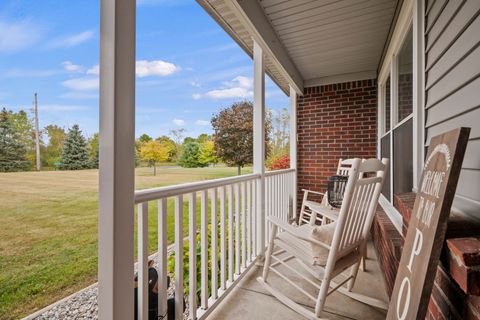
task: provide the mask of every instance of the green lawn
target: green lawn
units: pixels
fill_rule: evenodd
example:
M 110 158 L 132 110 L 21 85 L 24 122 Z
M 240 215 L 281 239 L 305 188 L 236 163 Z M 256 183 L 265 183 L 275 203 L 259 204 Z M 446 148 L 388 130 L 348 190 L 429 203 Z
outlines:
M 14 319 L 31 313 L 96 281 L 97 259 L 98 170 L 85 170 L 83 171 L 60 171 L 5 173 L 0 173 L 0 319 Z M 157 167 L 157 176 L 153 176 L 151 168 L 137 168 L 136 173 L 136 188 L 140 189 L 236 175 L 236 168 L 219 167 L 188 169 L 173 167 Z M 156 206 L 154 202 L 150 206 L 149 228 L 150 250 L 154 251 L 157 235 Z M 173 225 L 172 206 L 169 202 L 169 239 L 173 238 Z

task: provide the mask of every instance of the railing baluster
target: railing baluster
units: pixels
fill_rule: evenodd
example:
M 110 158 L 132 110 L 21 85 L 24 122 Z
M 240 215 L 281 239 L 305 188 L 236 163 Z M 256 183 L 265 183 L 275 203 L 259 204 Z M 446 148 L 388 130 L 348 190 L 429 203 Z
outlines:
M 271 215 L 272 202 L 270 182 L 271 182 L 271 177 L 267 176 L 265 179 L 265 217 L 267 217 Z M 269 239 L 268 234 L 268 228 L 269 222 L 265 220 L 265 234 L 267 239 Z
M 283 174 L 282 174 L 278 176 L 278 205 L 279 217 L 283 222 L 284 220 L 284 215 L 283 217 L 284 212 L 283 201 L 284 200 L 283 195 L 284 197 L 283 190 Z
M 246 187 L 246 183 L 242 183 L 241 186 L 241 197 L 242 201 L 241 210 L 241 220 L 242 247 L 242 268 L 246 267 L 246 236 Z
M 227 254 L 226 251 L 226 187 L 224 186 L 220 188 L 220 285 L 222 290 L 226 290 L 226 277 L 227 273 L 226 266 L 227 268 L 226 259 Z
M 276 216 L 281 219 L 282 219 L 281 212 L 282 210 L 280 205 L 281 201 L 281 175 L 277 175 L 275 180 L 276 194 L 276 202 L 275 200 L 276 206 Z
M 163 198 L 158 201 L 158 246 L 157 263 L 159 270 L 159 279 L 158 310 L 159 316 L 165 316 L 167 313 L 167 245 L 167 199 Z
M 275 175 L 272 180 L 274 180 L 273 181 L 274 205 L 273 216 L 278 217 L 276 218 L 281 218 L 279 214 L 279 204 L 278 206 L 279 200 L 279 175 Z M 270 224 L 269 233 L 269 237 L 265 239 L 268 241 L 272 227 Z
M 208 307 L 208 207 L 207 190 L 202 190 L 201 193 L 201 304 L 202 308 L 206 310 Z
M 281 176 L 277 175 L 272 178 L 274 178 L 273 180 L 274 188 L 273 186 L 274 192 L 274 216 L 281 219 L 280 213 L 279 210 L 279 198 L 280 200 L 279 193 L 280 189 L 279 186 L 279 181 L 280 177 Z
M 246 211 L 247 217 L 247 229 L 246 233 L 247 235 L 247 263 L 250 263 L 252 259 L 252 254 L 251 250 L 252 242 L 252 227 L 251 223 L 252 219 L 252 215 L 251 206 L 252 202 L 251 195 L 252 185 L 250 181 L 246 181 L 247 189 L 247 207 Z
M 211 241 L 211 273 L 212 271 L 211 280 L 211 288 L 212 294 L 211 292 L 212 299 L 217 299 L 218 293 L 217 295 L 218 282 L 217 277 L 218 279 L 218 269 L 217 246 L 218 231 L 217 206 L 217 188 L 213 188 L 211 192 L 211 224 L 212 228 Z
M 283 173 L 280 177 L 280 182 L 281 180 L 280 186 L 281 190 L 280 195 L 280 199 L 281 215 L 281 219 L 284 221 L 286 221 L 286 217 L 285 213 L 286 209 L 285 201 L 286 197 L 285 186 L 286 181 L 285 180 L 285 176 Z
M 183 298 L 184 294 L 183 281 L 183 195 L 179 195 L 175 197 L 175 320 L 183 320 Z
M 138 301 L 138 320 L 148 320 L 148 202 L 145 202 L 138 205 L 138 222 L 137 220 L 138 234 L 137 240 L 138 248 Z
M 275 216 L 275 203 L 274 184 L 274 176 L 270 177 L 269 182 L 267 186 L 269 190 L 269 205 L 270 209 L 268 214 L 272 216 Z M 271 227 L 269 222 L 265 221 L 265 229 L 266 227 L 265 234 L 265 241 L 270 238 L 270 232 L 269 232 Z
M 292 188 L 293 188 L 292 184 L 293 184 L 292 178 L 292 174 L 290 171 L 287 176 L 287 200 L 288 198 L 287 207 L 287 222 L 290 222 L 291 216 L 290 212 L 293 210 L 289 209 L 294 207 L 289 204 L 292 203 L 293 196 L 292 198 Z
M 252 182 L 252 238 L 253 236 L 252 243 L 253 254 L 256 258 L 257 254 L 257 227 L 258 229 L 257 218 L 257 179 L 253 181 Z
M 197 282 L 197 267 L 196 250 L 197 252 L 196 243 L 196 235 L 197 231 L 196 218 L 196 192 L 191 192 L 189 199 L 189 313 L 192 320 L 196 319 L 197 303 L 197 294 L 196 296 L 197 288 L 196 284 Z
M 228 267 L 229 265 L 228 272 L 228 280 L 232 283 L 234 279 L 233 277 L 234 269 L 234 249 L 233 244 L 234 240 L 233 225 L 233 201 L 234 203 L 233 194 L 233 185 L 230 185 L 228 191 Z
M 240 273 L 241 252 L 240 241 L 240 223 L 241 225 L 240 216 L 240 204 L 241 198 L 240 200 L 239 184 L 235 184 L 235 272 L 238 276 Z

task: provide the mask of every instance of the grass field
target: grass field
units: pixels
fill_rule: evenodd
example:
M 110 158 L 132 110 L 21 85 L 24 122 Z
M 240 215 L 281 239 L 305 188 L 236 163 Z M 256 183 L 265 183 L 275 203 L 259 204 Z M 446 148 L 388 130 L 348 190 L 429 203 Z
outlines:
M 97 261 L 98 170 L 85 170 L 83 171 L 61 171 L 6 173 L 0 173 L 0 319 L 15 319 L 26 315 L 68 295 L 96 281 Z M 219 167 L 210 168 L 187 169 L 175 167 L 157 167 L 157 176 L 153 176 L 151 168 L 137 168 L 136 173 L 136 188 L 140 189 L 236 175 L 236 168 Z M 149 230 L 150 248 L 153 252 L 157 238 L 155 205 L 150 205 Z M 173 219 L 169 218 L 169 239 L 173 238 Z

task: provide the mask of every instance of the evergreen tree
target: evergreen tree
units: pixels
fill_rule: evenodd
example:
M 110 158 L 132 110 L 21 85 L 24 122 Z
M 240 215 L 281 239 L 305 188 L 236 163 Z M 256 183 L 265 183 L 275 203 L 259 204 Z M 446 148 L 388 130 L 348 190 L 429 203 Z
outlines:
M 9 113 L 4 107 L 0 113 L 0 172 L 7 172 L 27 170 L 29 167 L 29 163 L 26 158 L 27 148 L 21 141 L 20 137 L 13 127 L 9 119 L 10 111 Z
M 88 141 L 89 154 L 90 166 L 93 168 L 98 168 L 99 166 L 99 133 L 95 133 Z
M 202 163 L 201 162 L 199 158 L 200 151 L 200 147 L 199 143 L 195 142 L 189 142 L 184 145 L 184 149 L 182 154 L 178 162 L 180 166 L 187 168 L 203 167 L 207 165 Z
M 85 169 L 90 167 L 90 163 L 88 153 L 88 149 L 86 141 L 81 132 L 78 125 L 73 125 L 73 127 L 69 129 L 64 145 L 62 152 L 62 168 L 68 170 L 72 170 Z

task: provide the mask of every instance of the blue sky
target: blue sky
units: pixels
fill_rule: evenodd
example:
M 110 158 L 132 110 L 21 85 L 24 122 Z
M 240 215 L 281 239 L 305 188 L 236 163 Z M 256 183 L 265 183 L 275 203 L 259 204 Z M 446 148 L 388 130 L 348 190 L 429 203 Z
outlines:
M 136 135 L 146 133 L 154 137 L 168 133 L 172 129 L 185 128 L 188 136 L 196 136 L 202 132 L 211 133 L 210 120 L 212 114 L 235 101 L 252 98 L 252 60 L 208 15 L 194 0 L 137 0 L 137 70 L 136 93 Z M 60 0 L 0 0 L 0 105 L 16 111 L 20 109 L 31 110 L 34 91 L 39 93 L 40 126 L 55 124 L 65 127 L 78 123 L 87 136 L 98 131 L 98 73 L 99 51 L 99 0 L 68 1 Z M 288 107 L 288 97 L 267 77 L 266 85 L 267 91 L 266 103 L 269 108 L 276 109 Z

